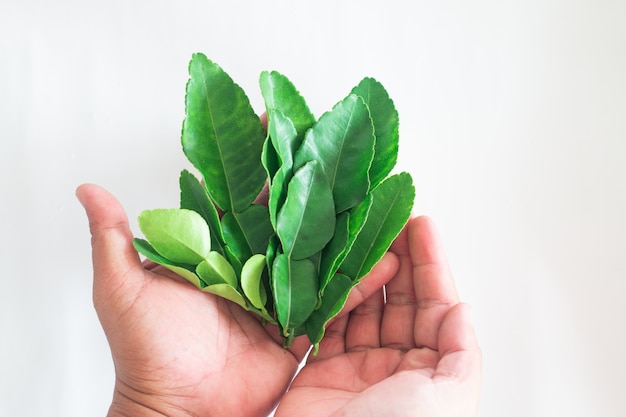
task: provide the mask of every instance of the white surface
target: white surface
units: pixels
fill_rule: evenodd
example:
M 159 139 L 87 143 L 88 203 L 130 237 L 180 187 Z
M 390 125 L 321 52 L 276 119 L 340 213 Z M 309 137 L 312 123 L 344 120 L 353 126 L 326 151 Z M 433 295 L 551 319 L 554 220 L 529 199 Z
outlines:
M 417 183 L 416 212 L 432 215 L 439 224 L 462 298 L 474 305 L 475 320 L 485 358 L 481 417 L 626 416 L 623 376 L 626 372 L 624 324 L 626 279 L 626 3 L 619 1 L 398 1 L 158 1 L 7 1 L 0 3 L 0 257 L 3 267 L 0 296 L 0 416 L 104 416 L 110 399 L 114 376 L 108 348 L 91 304 L 91 270 L 87 221 L 72 193 L 81 182 L 97 182 L 116 194 L 134 220 L 142 209 L 177 205 L 177 174 L 188 165 L 179 146 L 187 63 L 193 51 L 203 52 L 224 67 L 248 93 L 255 109 L 263 110 L 257 82 L 260 71 L 273 68 L 287 75 L 299 88 L 316 115 L 328 109 L 365 75 L 379 78 L 394 99 L 401 116 L 401 156 L 398 169 L 409 170 Z

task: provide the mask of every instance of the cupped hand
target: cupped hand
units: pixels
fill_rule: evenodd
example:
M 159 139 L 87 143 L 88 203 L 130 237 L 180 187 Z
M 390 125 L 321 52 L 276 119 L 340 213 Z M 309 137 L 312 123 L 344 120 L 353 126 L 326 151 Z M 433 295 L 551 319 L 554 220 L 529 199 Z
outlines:
M 132 235 L 125 212 L 117 200 L 109 193 L 98 186 L 87 184 L 78 188 L 76 194 L 87 212 L 92 236 L 92 258 L 94 271 L 93 302 L 111 349 L 116 377 L 112 404 L 109 411 L 110 416 L 121 415 L 266 416 L 281 398 L 309 347 L 307 337 L 296 339 L 289 350 L 282 348 L 276 327 L 262 325 L 257 318 L 232 303 L 201 291 L 160 266 L 142 262 L 132 245 Z M 351 293 L 346 311 L 368 297 L 392 277 L 398 266 L 398 259 L 389 253 L 362 284 Z
M 433 224 L 427 217 L 417 217 L 412 219 L 390 249 L 399 257 L 400 266 L 396 275 L 383 291 L 378 291 L 350 313 L 332 324 L 321 342 L 317 356 L 311 356 L 283 398 L 276 412 L 276 417 L 371 416 L 469 417 L 476 416 L 480 392 L 481 356 L 470 319 L 469 306 L 459 302 L 455 287 Z

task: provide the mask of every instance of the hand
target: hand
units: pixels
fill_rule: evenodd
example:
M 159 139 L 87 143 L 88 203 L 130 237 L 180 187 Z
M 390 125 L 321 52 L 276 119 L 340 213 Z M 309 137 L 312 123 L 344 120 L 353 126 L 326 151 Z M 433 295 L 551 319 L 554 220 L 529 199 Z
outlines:
M 350 315 L 336 321 L 328 329 L 320 345 L 318 355 L 312 356 L 298 375 L 276 411 L 276 417 L 288 416 L 311 417 L 334 416 L 411 416 L 430 417 L 475 416 L 477 412 L 481 374 L 481 355 L 470 320 L 469 306 L 459 303 L 455 287 L 432 223 L 427 217 L 412 218 L 390 249 L 400 258 L 400 267 L 397 274 L 386 287 L 386 301 L 381 290 L 354 309 Z
M 83 185 L 77 189 L 77 197 L 86 209 L 92 235 L 94 277 L 93 290 L 94 304 L 111 349 L 116 375 L 114 394 L 109 416 L 121 415 L 146 416 L 152 415 L 245 416 L 266 416 L 282 396 L 309 347 L 306 337 L 296 339 L 289 350 L 283 349 L 276 326 L 262 326 L 256 316 L 221 298 L 202 292 L 166 269 L 151 263 L 142 264 L 132 245 L 132 236 L 124 210 L 113 196 L 101 188 L 93 185 Z M 346 312 L 381 287 L 394 275 L 398 267 L 398 258 L 389 253 L 370 275 L 350 295 Z

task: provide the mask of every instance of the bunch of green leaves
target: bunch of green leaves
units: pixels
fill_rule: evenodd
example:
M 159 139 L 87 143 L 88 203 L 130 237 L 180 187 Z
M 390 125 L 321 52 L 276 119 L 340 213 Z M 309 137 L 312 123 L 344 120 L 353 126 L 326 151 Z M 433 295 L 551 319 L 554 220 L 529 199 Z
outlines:
M 141 254 L 185 278 L 202 290 L 225 298 L 279 326 L 286 346 L 297 336 L 306 334 L 314 346 L 322 339 L 326 325 L 343 307 L 350 291 L 379 261 L 408 220 L 416 193 L 409 173 L 391 174 L 398 158 L 398 113 L 383 86 L 373 78 L 365 78 L 342 100 L 318 119 L 314 117 L 300 93 L 284 75 L 274 71 L 261 73 L 260 84 L 268 121 L 266 129 L 252 108 L 245 93 L 222 68 L 201 54 L 194 54 L 189 65 L 189 80 L 186 87 L 186 114 L 182 131 L 182 145 L 185 155 L 202 176 L 202 182 L 186 169 L 180 175 L 180 208 L 147 210 L 140 214 L 138 222 L 145 239 L 135 238 L 134 245 Z M 267 193 L 267 205 L 255 203 L 260 193 Z

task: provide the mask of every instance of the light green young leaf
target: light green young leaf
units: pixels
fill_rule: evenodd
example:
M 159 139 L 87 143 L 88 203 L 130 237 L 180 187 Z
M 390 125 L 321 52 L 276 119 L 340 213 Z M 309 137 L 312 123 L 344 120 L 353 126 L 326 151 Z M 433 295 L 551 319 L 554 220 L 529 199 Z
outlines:
M 224 256 L 215 251 L 211 251 L 197 266 L 196 273 L 200 278 L 204 282 L 209 286 L 211 285 L 225 283 L 235 288 L 239 287 L 236 273 L 234 269 Z
M 375 141 L 374 130 L 368 109 L 362 98 L 354 95 L 350 95 L 322 117 L 307 133 L 301 146 L 296 153 L 294 163 L 294 169 L 299 168 L 309 161 L 316 160 L 321 164 L 332 190 L 337 213 L 350 209 L 363 200 L 370 187 L 368 172 L 373 159 Z
M 266 259 L 264 255 L 257 254 L 249 258 L 243 266 L 241 276 L 241 286 L 244 294 L 253 306 L 261 311 L 266 312 L 265 305 L 267 301 L 267 295 L 263 284 L 261 278 L 266 265 Z
M 199 278 L 192 270 L 195 269 L 193 265 L 177 264 L 161 256 L 146 240 L 138 238 L 133 238 L 133 245 L 137 251 L 151 261 L 163 266 L 187 280 L 200 289 L 204 286 Z
M 176 263 L 197 264 L 211 251 L 211 241 L 209 228 L 202 216 L 193 210 L 183 209 L 155 209 L 143 211 L 138 218 L 139 227 L 154 249 L 162 256 Z
M 248 311 L 249 308 L 243 296 L 234 288 L 228 284 L 222 283 L 224 284 L 216 284 L 204 287 L 202 291 L 216 295 L 231 301 L 239 305 Z

